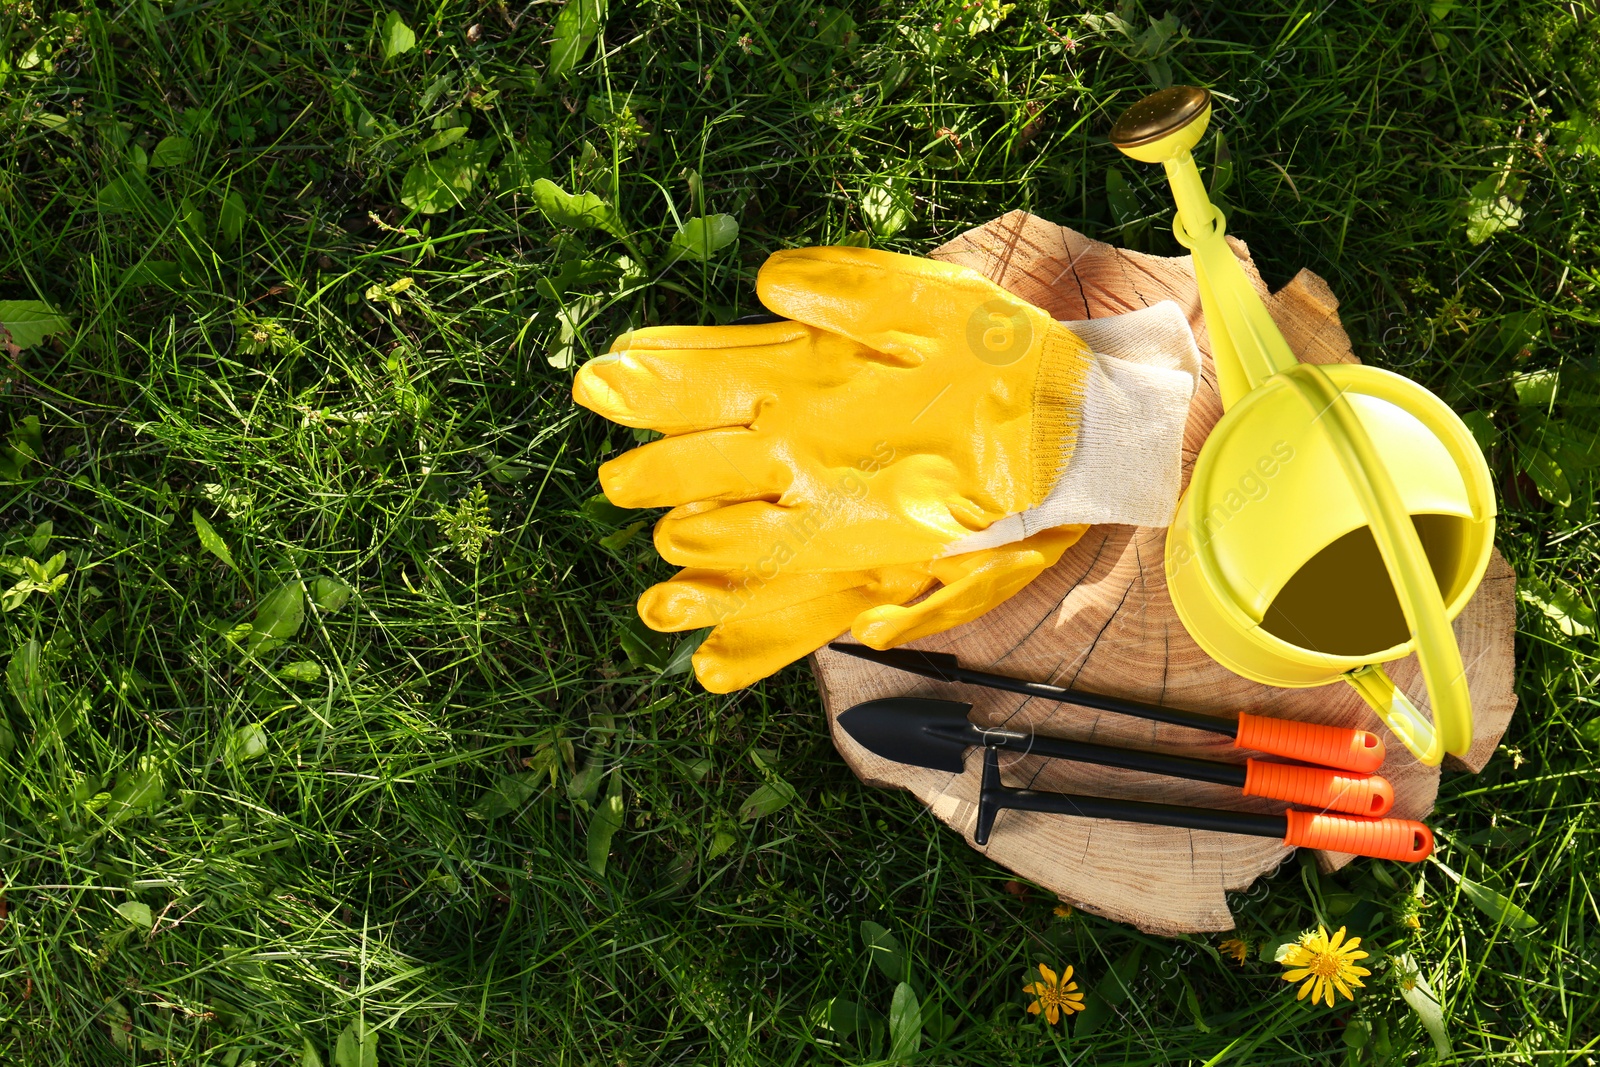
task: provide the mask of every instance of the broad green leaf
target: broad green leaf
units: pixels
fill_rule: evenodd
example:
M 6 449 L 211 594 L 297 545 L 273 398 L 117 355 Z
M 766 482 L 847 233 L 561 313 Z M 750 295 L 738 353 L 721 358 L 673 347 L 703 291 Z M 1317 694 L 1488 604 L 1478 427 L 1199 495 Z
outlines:
M 613 551 L 619 550 L 635 538 L 644 528 L 646 524 L 646 520 L 639 520 L 623 528 L 598 539 L 598 543 L 603 547 Z
M 107 998 L 103 1013 L 107 1023 L 112 1044 L 120 1051 L 127 1052 L 131 1050 L 131 1041 L 132 1021 L 128 1009 L 118 1000 Z
M 834 49 L 847 49 L 853 47 L 858 41 L 857 24 L 851 15 L 843 9 L 827 6 L 821 6 L 814 9 L 812 13 L 816 28 L 816 38 L 823 44 Z
M 692 667 L 692 657 L 711 632 L 710 627 L 692 632 L 681 638 L 661 670 L 663 676 L 688 672 Z
M 621 779 L 619 774 L 613 772 L 610 789 L 607 795 L 596 807 L 589 824 L 586 842 L 587 864 L 594 873 L 601 876 L 605 874 L 614 836 L 622 826 L 624 808 L 621 793 Z
M 1559 384 L 1559 373 L 1552 370 L 1542 370 L 1535 372 L 1515 374 L 1511 383 L 1519 404 L 1547 409 L 1553 404 Z
M 303 624 L 305 589 L 303 582 L 292 580 L 282 584 L 272 591 L 260 602 L 246 642 L 246 649 L 253 654 L 264 654 L 280 646 L 295 635 Z
M 469 126 L 459 126 L 439 130 L 418 145 L 412 150 L 416 154 L 426 154 L 446 148 L 461 140 L 469 130 Z
M 1513 356 L 1531 351 L 1548 331 L 1548 322 L 1543 313 L 1536 311 L 1510 312 L 1502 316 L 1493 338 L 1492 354 L 1502 356 Z
M 531 194 L 535 181 L 549 178 L 551 171 L 549 162 L 552 149 L 551 142 L 542 138 L 512 143 L 495 172 L 495 181 L 499 194 L 515 193 L 525 195 Z
M 127 901 L 116 906 L 115 910 L 123 918 L 134 925 L 148 931 L 153 927 L 154 921 L 153 913 L 148 905 L 138 901 Z
M 349 601 L 353 592 L 350 586 L 338 578 L 323 576 L 316 579 L 311 586 L 312 601 L 320 613 L 332 614 L 341 610 Z
M 227 746 L 226 757 L 229 762 L 237 763 L 259 758 L 268 752 L 268 735 L 264 726 L 258 723 L 252 723 L 235 730 L 229 738 Z
M 1523 454 L 1523 468 L 1533 482 L 1538 493 L 1547 502 L 1563 507 L 1571 505 L 1571 490 L 1568 478 L 1555 459 L 1542 449 L 1532 447 Z
M 892 999 L 889 1018 L 890 1036 L 889 1061 L 896 1063 L 906 1063 L 920 1050 L 922 1035 L 922 1015 L 920 1003 L 915 993 L 909 985 L 903 981 L 897 984 Z
M 471 809 L 472 815 L 485 820 L 498 818 L 521 809 L 548 780 L 546 771 L 529 771 L 505 776 L 487 789 Z
M 958 1021 L 946 1012 L 934 1009 L 933 1004 L 923 1006 L 922 1025 L 929 1040 L 935 1043 L 944 1042 L 954 1035 L 958 1027 Z
M 1496 180 L 1492 177 L 1473 187 L 1467 205 L 1466 236 L 1471 244 L 1480 245 L 1494 235 L 1520 226 L 1523 216 L 1523 209 L 1517 202 L 1502 193 Z
M 906 964 L 904 950 L 897 937 L 880 924 L 870 920 L 863 920 L 859 926 L 863 943 L 870 958 L 879 971 L 892 982 L 902 983 L 906 976 Z
M 29 549 L 35 557 L 43 554 L 53 536 L 53 521 L 47 520 L 36 526 L 34 532 L 28 539 Z
M 34 717 L 43 711 L 46 686 L 40 645 L 36 638 L 30 640 L 16 647 L 9 660 L 6 674 L 7 686 L 23 713 Z
M 635 113 L 647 109 L 656 109 L 661 107 L 660 101 L 632 91 L 593 94 L 587 100 L 584 111 L 585 117 L 596 124 L 602 126 L 614 122 L 626 112 Z
M 299 1067 L 324 1067 L 322 1058 L 317 1048 L 313 1044 L 309 1038 L 303 1038 L 303 1050 L 300 1058 Z
M 568 781 L 566 790 L 568 799 L 585 807 L 593 802 L 605 772 L 603 760 L 597 756 L 590 756 L 585 762 L 583 767 Z
M 154 806 L 165 796 L 165 784 L 163 771 L 160 765 L 152 761 L 145 761 L 137 768 L 122 775 L 110 792 L 110 799 L 102 811 L 103 816 L 114 824 L 123 822 Z
M 657 671 L 664 667 L 671 653 L 671 636 L 650 630 L 637 616 L 621 621 L 617 627 L 619 643 L 631 665 Z
M 795 799 L 796 791 L 793 786 L 781 779 L 776 778 L 756 789 L 740 806 L 739 813 L 741 821 L 748 821 L 770 815 L 789 805 Z
M 712 836 L 708 849 L 708 859 L 714 860 L 727 852 L 737 841 L 736 835 L 726 830 L 718 830 Z
M 1499 433 L 1488 414 L 1480 411 L 1471 411 L 1461 416 L 1463 422 L 1468 428 L 1481 451 L 1487 455 L 1498 441 Z
M 553 79 L 565 77 L 582 59 L 597 35 L 607 15 L 607 0 L 567 0 L 553 23 L 550 57 L 546 76 Z
M 9 336 L 10 343 L 20 349 L 25 350 L 35 347 L 50 337 L 69 333 L 70 328 L 66 318 L 45 302 L 34 300 L 0 300 L 0 325 Z
M 1467 896 L 1483 913 L 1496 922 L 1520 931 L 1536 929 L 1539 925 L 1538 920 L 1503 895 L 1488 886 L 1461 875 L 1435 858 L 1433 863 L 1461 888 L 1463 895 Z
M 1197 1030 L 1203 1033 L 1212 1033 L 1212 1028 L 1204 1016 L 1198 995 L 1188 978 L 1180 971 L 1178 976 L 1184 988 L 1185 994 L 1184 999 Z
M 225 541 L 198 510 L 194 509 L 192 513 L 193 524 L 202 546 L 238 574 L 239 570 Z
M 333 1067 L 378 1067 L 377 1046 L 378 1033 L 358 1020 L 351 1023 L 337 1038 L 333 1059 Z
M 603 494 L 598 494 L 585 500 L 579 509 L 580 513 L 589 520 L 603 526 L 614 527 L 629 522 L 636 514 L 635 510 L 618 507 L 610 502 Z
M 1429 1034 L 1438 1055 L 1444 1057 L 1449 1055 L 1451 1048 L 1442 1007 L 1437 996 L 1422 975 L 1415 963 L 1408 954 L 1394 958 L 1398 972 L 1402 997 L 1418 1016 L 1424 1028 Z
M 672 244 L 675 254 L 699 261 L 707 261 L 738 238 L 739 231 L 738 222 L 732 215 L 717 214 L 688 219 L 673 237 Z
M 876 236 L 884 238 L 893 237 L 907 227 L 913 220 L 914 203 L 904 177 L 886 177 L 878 179 L 864 191 L 860 206 L 862 215 Z
M 1593 743 L 1600 744 L 1600 716 L 1588 720 L 1578 728 L 1578 732 L 1584 739 Z
M 402 181 L 401 201 L 405 205 L 424 214 L 440 213 L 462 205 L 485 173 L 493 148 L 493 142 L 464 141 L 437 157 L 416 162 L 407 172 Z
M 967 17 L 967 30 L 969 35 L 974 37 L 997 27 L 1015 7 L 1015 4 L 1003 4 L 998 0 L 975 0 L 965 5 L 964 10 L 970 12 Z
M 503 776 L 483 793 L 471 810 L 471 814 L 480 819 L 491 820 L 519 811 L 538 790 L 551 782 L 560 758 L 560 751 L 556 745 L 547 744 L 540 747 L 532 758 L 526 762 L 527 770 L 518 774 Z
M 593 193 L 570 194 L 550 180 L 541 178 L 533 183 L 531 193 L 536 206 L 552 225 L 580 229 L 601 229 L 620 239 L 626 238 L 627 232 L 620 217 L 610 204 Z
M 1076 1018 L 1075 1033 L 1080 1036 L 1095 1032 L 1115 1018 L 1115 1008 L 1127 1000 L 1131 992 L 1133 979 L 1137 973 L 1143 949 L 1143 945 L 1136 945 L 1115 962 L 1110 969 L 1085 996 L 1085 1009 Z M 1081 987 L 1088 985 L 1083 976 L 1074 974 Z
M 385 61 L 414 50 L 416 44 L 416 35 L 398 12 L 390 10 L 386 13 L 382 22 L 380 42 L 382 57 Z
M 1536 608 L 1564 634 L 1570 637 L 1584 636 L 1594 631 L 1597 625 L 1595 610 L 1582 600 L 1578 593 L 1559 583 L 1553 588 L 1538 578 L 1530 576 L 1519 580 L 1517 590 L 1518 599 Z
M 232 245 L 238 242 L 249 216 L 243 196 L 235 189 L 223 197 L 219 210 L 218 230 L 225 243 Z
M 538 278 L 535 283 L 535 289 L 543 297 L 562 304 L 564 294 L 573 293 L 593 285 L 610 283 L 622 275 L 623 269 L 615 263 L 601 260 L 581 259 L 563 261 L 554 276 Z
M 322 668 L 318 662 L 306 660 L 302 660 L 290 663 L 278 669 L 276 673 L 277 677 L 286 681 L 308 683 L 318 681 L 322 675 Z
M 129 172 L 111 180 L 96 196 L 96 205 L 102 212 L 120 214 L 144 213 L 153 214 L 157 212 L 157 202 L 144 176 L 134 172 Z
M 189 162 L 193 156 L 193 144 L 189 138 L 181 135 L 172 135 L 162 139 L 150 154 L 148 164 L 151 169 L 181 166 Z
M 38 459 L 43 452 L 42 430 L 38 416 L 29 415 L 13 426 L 6 438 L 0 463 L 5 477 L 16 478 L 27 463 Z
M 856 1002 L 840 997 L 835 997 L 818 1005 L 811 1014 L 814 1025 L 831 1031 L 840 1036 L 849 1036 L 867 1024 L 868 1011 Z

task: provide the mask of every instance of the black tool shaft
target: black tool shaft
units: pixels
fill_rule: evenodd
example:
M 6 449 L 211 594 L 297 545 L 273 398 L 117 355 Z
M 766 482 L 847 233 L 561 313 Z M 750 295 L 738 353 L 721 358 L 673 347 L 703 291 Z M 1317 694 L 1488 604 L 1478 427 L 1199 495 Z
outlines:
M 1029 790 L 1005 788 L 998 803 L 1000 808 L 1064 814 L 1085 817 L 1270 837 L 1285 838 L 1288 824 L 1283 816 L 1210 809 Z
M 986 747 L 1014 754 L 1068 760 L 1201 781 L 1243 789 L 1247 779 L 1246 767 L 1189 757 L 1135 750 L 1006 730 L 987 729 L 969 724 L 968 730 L 931 731 L 956 743 L 967 744 L 981 743 Z
M 875 650 L 865 646 L 835 642 L 830 649 L 927 677 L 945 681 L 966 683 L 1094 709 L 1113 712 L 1224 735 L 1237 738 L 1238 727 L 1235 721 L 1198 713 L 1009 677 L 959 666 L 953 655 L 908 649 Z
M 1022 810 L 1110 820 L 1285 839 L 1289 833 L 1287 819 L 1281 815 L 1270 815 L 1066 794 L 1005 787 L 1000 784 L 997 749 L 984 749 L 983 771 L 974 840 L 979 846 L 987 844 L 997 813 L 1002 810 Z

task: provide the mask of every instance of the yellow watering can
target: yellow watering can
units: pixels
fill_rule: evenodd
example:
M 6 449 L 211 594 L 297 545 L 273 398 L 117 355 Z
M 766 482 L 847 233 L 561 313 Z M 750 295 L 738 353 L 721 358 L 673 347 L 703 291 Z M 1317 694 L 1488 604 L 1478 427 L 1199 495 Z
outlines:
M 1113 145 L 1135 159 L 1164 165 L 1176 203 L 1174 235 L 1191 252 L 1225 412 L 1200 451 L 1168 535 L 1165 565 L 1170 594 L 1186 630 L 1211 657 L 1241 676 L 1272 686 L 1310 687 L 1343 679 L 1353 686 L 1421 762 L 1436 766 L 1447 752 L 1463 756 L 1472 744 L 1471 704 L 1461 656 L 1450 625 L 1480 583 L 1492 548 L 1495 507 L 1487 464 L 1466 426 L 1440 399 L 1409 379 L 1368 365 L 1304 365 L 1296 359 L 1224 239 L 1224 215 L 1209 201 L 1191 152 L 1211 119 L 1211 96 L 1204 88 L 1174 87 L 1144 98 L 1123 114 L 1110 131 Z M 1432 722 L 1394 685 L 1380 664 L 1417 652 L 1432 707 Z

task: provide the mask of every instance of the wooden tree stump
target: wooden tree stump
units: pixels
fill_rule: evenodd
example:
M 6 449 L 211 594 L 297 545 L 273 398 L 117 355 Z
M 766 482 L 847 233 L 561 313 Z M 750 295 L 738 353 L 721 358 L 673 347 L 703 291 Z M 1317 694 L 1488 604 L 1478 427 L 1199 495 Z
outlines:
M 1382 772 L 1395 786 L 1395 817 L 1423 818 L 1436 800 L 1439 770 L 1418 764 L 1347 685 L 1282 690 L 1247 681 L 1213 662 L 1187 635 L 1170 601 L 1163 575 L 1164 528 L 1099 525 L 1020 594 L 975 622 L 912 646 L 958 653 L 966 666 L 1221 715 L 1247 709 L 1269 715 L 1372 729 L 1384 736 L 1389 754 Z M 1288 859 L 1292 851 L 1271 839 L 1007 810 L 999 816 L 986 855 L 1089 912 L 1162 934 L 1228 930 L 1235 925 L 1224 894 L 1241 890 Z M 933 257 L 969 266 L 1061 319 L 1094 319 L 1171 299 L 1186 311 L 1206 363 L 1184 434 L 1184 476 L 1221 411 L 1191 260 L 1123 251 L 1019 211 L 967 232 L 933 252 Z M 811 659 L 830 721 L 859 701 L 895 695 L 946 696 L 973 703 L 981 722 L 1234 762 L 1247 755 L 1216 735 L 972 687 L 942 685 L 823 649 Z M 1514 574 L 1497 552 L 1482 585 L 1455 623 L 1473 699 L 1476 743 L 1456 768 L 1479 771 L 1496 747 L 1515 707 L 1513 687 Z M 1226 787 L 1025 756 L 1005 767 L 1004 782 L 1049 790 L 1263 812 L 1282 811 L 1284 803 L 1250 798 Z M 1332 292 L 1321 278 L 1304 270 L 1283 289 L 1269 296 L 1242 243 L 1229 240 L 1291 346 L 1307 363 L 1355 362 Z M 969 755 L 967 772 L 957 775 L 909 767 L 876 758 L 834 727 L 834 744 L 866 783 L 908 789 L 971 843 L 979 781 L 979 759 Z M 1427 696 L 1414 657 L 1388 666 L 1394 681 L 1423 708 Z M 1318 852 L 1323 869 L 1336 869 L 1354 857 Z

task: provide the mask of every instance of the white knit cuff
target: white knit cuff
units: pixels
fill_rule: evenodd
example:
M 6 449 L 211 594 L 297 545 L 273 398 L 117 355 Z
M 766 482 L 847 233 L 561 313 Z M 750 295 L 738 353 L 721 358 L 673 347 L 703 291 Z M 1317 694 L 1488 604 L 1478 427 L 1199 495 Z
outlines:
M 1184 314 L 1174 302 L 1164 301 L 1144 309 L 1103 319 L 1063 323 L 1087 343 L 1094 353 L 1074 441 L 1067 466 L 1045 499 L 1034 507 L 1001 520 L 950 545 L 946 556 L 1009 544 L 1048 528 L 1075 523 L 1110 523 L 1167 526 L 1175 510 L 1180 485 L 1182 436 L 1200 367 L 1200 356 Z

